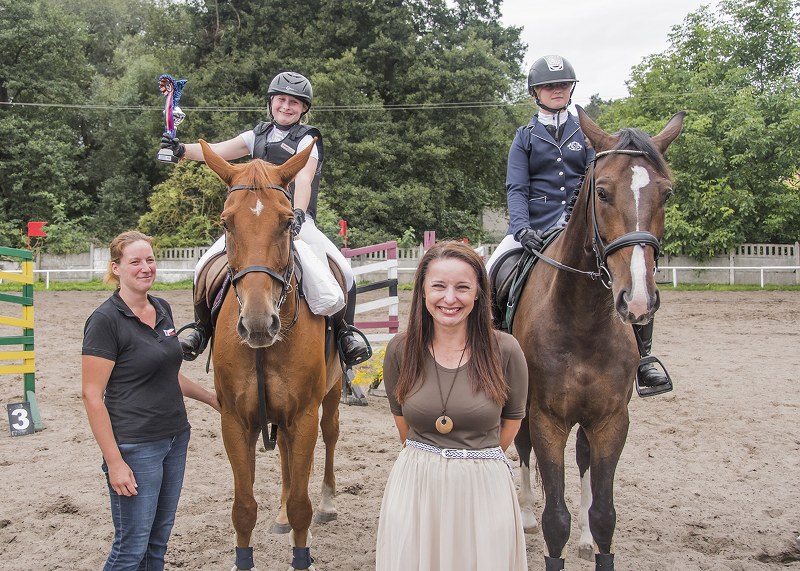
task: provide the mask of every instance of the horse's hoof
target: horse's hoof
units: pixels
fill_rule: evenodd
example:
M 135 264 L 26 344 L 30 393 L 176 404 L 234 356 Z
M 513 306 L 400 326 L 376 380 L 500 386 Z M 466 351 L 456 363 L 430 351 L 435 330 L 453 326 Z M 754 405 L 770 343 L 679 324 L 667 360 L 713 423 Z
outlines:
M 274 522 L 270 529 L 270 533 L 275 534 L 287 534 L 291 531 L 292 527 L 288 524 L 283 524 Z
M 584 544 L 580 544 L 578 548 L 578 552 L 579 558 L 589 561 L 594 561 L 594 550 L 593 545 Z
M 316 571 L 316 569 L 314 565 L 313 564 L 309 567 L 308 567 L 306 571 Z M 290 571 L 298 571 L 293 568 L 295 567 L 291 567 L 287 570 Z
M 316 511 L 313 518 L 313 522 L 319 524 L 328 523 L 335 520 L 339 517 L 338 516 L 337 512 L 332 512 Z
M 234 565 L 231 570 L 232 571 L 239 571 L 236 565 Z M 255 567 L 248 571 L 257 571 Z

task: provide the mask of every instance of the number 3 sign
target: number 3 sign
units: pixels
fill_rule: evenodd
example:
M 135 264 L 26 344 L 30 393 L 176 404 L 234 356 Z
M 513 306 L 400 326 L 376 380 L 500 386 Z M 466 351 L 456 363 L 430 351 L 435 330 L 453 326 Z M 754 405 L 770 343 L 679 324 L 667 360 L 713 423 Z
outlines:
M 36 431 L 32 420 L 30 403 L 24 401 L 23 403 L 6 404 L 8 416 L 10 432 L 12 437 L 32 434 Z

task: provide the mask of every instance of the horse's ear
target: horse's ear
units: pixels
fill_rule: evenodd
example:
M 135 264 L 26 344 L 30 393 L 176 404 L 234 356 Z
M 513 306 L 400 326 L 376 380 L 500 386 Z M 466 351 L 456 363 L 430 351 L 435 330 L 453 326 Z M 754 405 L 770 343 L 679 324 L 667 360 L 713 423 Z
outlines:
M 316 144 L 317 137 L 314 137 L 313 141 L 302 151 L 289 159 L 281 165 L 276 166 L 276 171 L 282 182 L 283 187 L 288 185 L 305 166 Z
M 653 143 L 663 155 L 671 143 L 675 140 L 682 130 L 684 119 L 686 115 L 686 111 L 681 111 L 672 116 L 672 117 L 664 128 L 659 134 L 652 138 Z
M 598 152 L 612 148 L 617 138 L 605 132 L 591 119 L 581 106 L 576 105 L 580 126 L 584 134 L 591 143 L 592 147 Z
M 199 139 L 202 150 L 205 163 L 209 166 L 226 185 L 231 186 L 236 169 L 235 166 L 229 163 L 212 150 L 209 144 L 204 139 Z

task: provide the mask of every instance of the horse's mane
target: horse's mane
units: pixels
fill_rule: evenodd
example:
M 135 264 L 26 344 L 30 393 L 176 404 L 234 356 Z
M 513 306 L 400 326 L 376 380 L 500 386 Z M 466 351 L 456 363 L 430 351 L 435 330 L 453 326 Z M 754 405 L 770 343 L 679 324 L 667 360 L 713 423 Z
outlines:
M 257 158 L 245 164 L 246 166 L 242 173 L 243 181 L 239 184 L 243 184 L 255 187 L 263 187 L 270 184 L 274 184 L 270 178 L 268 166 L 270 165 L 265 161 Z
M 670 177 L 670 172 L 667 164 L 662 155 L 652 142 L 650 136 L 639 129 L 633 128 L 624 128 L 613 134 L 619 138 L 617 143 L 612 150 L 635 150 L 645 152 L 649 161 L 659 174 L 666 177 Z

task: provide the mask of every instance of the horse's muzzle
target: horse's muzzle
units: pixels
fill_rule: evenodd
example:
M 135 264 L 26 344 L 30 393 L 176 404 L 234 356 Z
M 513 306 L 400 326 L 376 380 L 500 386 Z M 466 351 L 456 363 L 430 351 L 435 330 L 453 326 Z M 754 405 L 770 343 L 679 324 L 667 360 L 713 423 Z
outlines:
M 649 323 L 652 319 L 660 306 L 660 293 L 658 289 L 654 288 L 653 292 L 634 297 L 626 290 L 622 290 L 617 294 L 615 306 L 616 310 L 623 322 L 633 325 L 641 325 Z
M 278 313 L 274 312 L 270 312 L 250 317 L 243 313 L 239 318 L 237 325 L 237 331 L 243 342 L 253 348 L 268 347 L 278 341 L 281 325 L 280 317 Z

